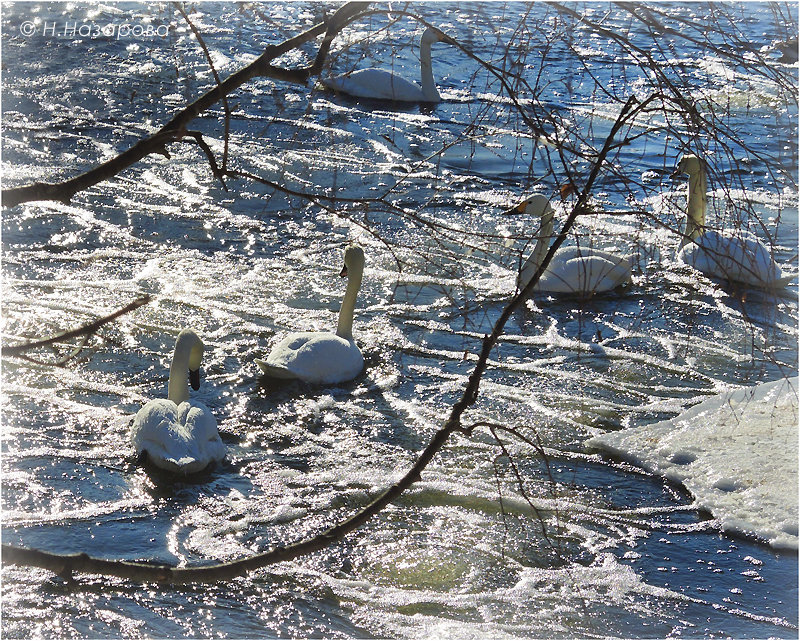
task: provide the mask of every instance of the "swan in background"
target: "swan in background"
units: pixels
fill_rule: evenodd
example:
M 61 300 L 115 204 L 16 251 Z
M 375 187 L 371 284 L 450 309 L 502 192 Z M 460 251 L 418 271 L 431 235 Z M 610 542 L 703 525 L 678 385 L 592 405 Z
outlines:
M 769 250 L 752 234 L 744 231 L 734 234 L 705 229 L 706 207 L 706 174 L 702 161 L 695 155 L 685 154 L 672 175 L 673 179 L 681 174 L 688 174 L 687 220 L 681 244 L 677 254 L 677 261 L 691 266 L 710 277 L 755 287 L 768 288 L 784 287 L 795 276 L 785 276 L 774 260 Z
M 343 268 L 340 275 L 348 278 L 347 288 L 341 306 L 336 333 L 324 332 L 304 332 L 292 333 L 276 344 L 265 361 L 256 359 L 258 365 L 265 374 L 276 378 L 295 379 L 317 384 L 334 384 L 348 381 L 356 377 L 364 368 L 364 359 L 352 335 L 352 329 L 356 299 L 362 281 L 365 259 L 363 249 L 357 245 L 351 245 L 345 251 Z
M 586 297 L 598 293 L 610 291 L 631 281 L 631 258 L 589 247 L 571 246 L 558 248 L 533 290 L 537 292 L 564 294 Z M 521 291 L 528 284 L 538 269 L 549 249 L 553 228 L 554 212 L 548 198 L 541 195 L 534 195 L 506 213 L 522 213 L 540 217 L 541 221 L 537 242 L 533 251 L 523 265 L 517 279 L 517 286 Z
M 431 55 L 432 43 L 444 40 L 433 28 L 427 28 L 422 34 L 420 45 L 421 86 L 409 81 L 386 70 L 371 68 L 322 79 L 322 84 L 328 88 L 354 97 L 399 102 L 417 102 L 438 103 L 441 99 L 433 78 Z
M 201 471 L 213 462 L 222 460 L 226 454 L 226 447 L 221 441 L 214 416 L 204 404 L 189 399 L 187 376 L 194 390 L 199 389 L 200 380 L 199 371 L 204 345 L 193 329 L 183 329 L 177 338 L 169 376 L 168 398 L 151 400 L 136 414 L 130 432 L 131 441 L 138 455 L 146 454 L 147 459 L 157 467 L 173 472 L 185 474 Z

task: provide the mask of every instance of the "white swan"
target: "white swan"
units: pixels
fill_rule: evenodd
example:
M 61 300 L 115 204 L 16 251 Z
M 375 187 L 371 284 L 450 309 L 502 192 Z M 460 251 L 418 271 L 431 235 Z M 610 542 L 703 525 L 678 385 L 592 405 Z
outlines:
M 183 329 L 177 338 L 168 382 L 168 398 L 151 400 L 137 412 L 130 431 L 130 438 L 138 456 L 146 453 L 148 460 L 157 467 L 173 472 L 187 474 L 204 470 L 210 463 L 222 460 L 226 454 L 226 447 L 221 441 L 214 416 L 204 404 L 189 399 L 187 374 L 194 390 L 199 389 L 199 372 L 204 346 L 197 334 L 192 329 Z
M 743 231 L 733 234 L 705 229 L 706 205 L 706 176 L 702 161 L 695 155 L 685 154 L 673 175 L 689 174 L 687 205 L 687 217 L 685 230 L 677 256 L 678 261 L 691 266 L 710 277 L 762 288 L 784 287 L 795 276 L 785 276 L 773 259 L 771 253 L 753 234 Z
M 276 344 L 265 361 L 256 359 L 257 364 L 265 374 L 278 378 L 297 379 L 316 384 L 334 384 L 348 381 L 356 377 L 364 368 L 364 359 L 352 335 L 353 318 L 356 300 L 362 279 L 365 260 L 363 250 L 357 245 L 350 245 L 344 255 L 344 267 L 340 275 L 348 277 L 347 287 L 339 314 L 337 332 L 308 332 L 292 333 Z
M 580 246 L 571 246 L 558 249 L 532 291 L 547 293 L 567 294 L 584 297 L 614 289 L 631 281 L 631 264 L 630 257 L 620 256 L 611 252 Z M 508 213 L 522 213 L 541 217 L 541 223 L 535 248 L 523 265 L 517 279 L 518 289 L 523 289 L 531 280 L 548 251 L 553 228 L 554 213 L 550 202 L 544 195 L 534 195 L 514 208 Z
M 443 40 L 435 30 L 428 28 L 423 32 L 420 43 L 421 86 L 409 81 L 386 70 L 371 68 L 322 79 L 322 84 L 329 89 L 347 94 L 354 97 L 399 102 L 417 102 L 438 103 L 441 99 L 433 78 L 431 55 L 432 43 Z

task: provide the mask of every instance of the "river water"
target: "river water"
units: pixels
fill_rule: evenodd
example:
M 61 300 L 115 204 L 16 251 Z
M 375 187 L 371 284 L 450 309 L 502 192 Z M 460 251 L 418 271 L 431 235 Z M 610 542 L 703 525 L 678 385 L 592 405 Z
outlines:
M 231 97 L 230 165 L 303 192 L 361 199 L 387 196 L 392 208 L 373 202 L 315 202 L 246 180 L 216 181 L 197 146 L 179 143 L 75 197 L 70 204 L 39 202 L 3 209 L 3 338 L 6 343 L 58 333 L 151 294 L 155 301 L 109 325 L 63 368 L 7 359 L 2 370 L 2 541 L 59 552 L 190 565 L 237 558 L 315 534 L 353 513 L 408 469 L 463 391 L 481 341 L 510 299 L 520 255 L 529 250 L 537 221 L 500 214 L 531 191 L 553 192 L 563 180 L 543 162 L 558 152 L 536 140 L 481 67 L 448 44 L 434 45 L 434 71 L 444 102 L 434 107 L 398 109 L 354 101 L 307 86 L 257 78 Z M 597 186 L 596 203 L 623 214 L 582 216 L 570 239 L 616 247 L 634 257 L 634 283 L 619 292 L 585 301 L 540 296 L 512 316 L 465 421 L 499 423 L 542 441 L 546 457 L 504 432 L 502 449 L 485 428 L 454 437 L 406 495 L 343 542 L 313 555 L 219 584 L 171 587 L 85 576 L 72 586 L 42 570 L 3 567 L 2 634 L 3 638 L 228 637 L 574 638 L 579 637 L 797 638 L 797 553 L 726 534 L 681 488 L 584 448 L 588 436 L 663 420 L 726 388 L 776 379 L 797 371 L 797 284 L 777 293 L 731 290 L 676 265 L 674 227 L 685 204 L 685 184 L 667 178 L 679 154 L 676 140 L 645 125 Z M 200 47 L 171 4 L 3 3 L 3 186 L 70 177 L 149 135 L 214 81 Z M 483 58 L 521 72 L 564 131 L 601 145 L 623 97 L 640 92 L 651 76 L 598 35 L 541 4 L 468 3 L 409 6 Z M 797 273 L 797 73 L 769 54 L 770 64 L 791 80 L 794 99 L 762 70 L 735 64 L 699 43 L 675 37 L 660 68 L 724 113 L 739 169 L 722 162 L 711 188 L 750 211 L 746 224 L 771 243 L 782 267 Z M 175 480 L 137 467 L 126 435 L 131 416 L 150 398 L 164 395 L 174 337 L 191 325 L 206 344 L 199 398 L 214 411 L 229 452 L 225 463 L 197 477 Z M 353 330 L 368 363 L 360 378 L 334 388 L 266 380 L 254 365 L 287 330 L 333 329 L 344 286 L 338 276 L 344 246 L 355 239 L 366 249 L 367 265 Z M 250 62 L 264 48 L 316 23 L 331 4 L 197 4 L 189 10 L 222 77 Z M 377 64 L 416 78 L 418 25 L 404 17 L 389 30 L 378 15 L 347 31 L 333 46 L 335 70 Z M 745 2 L 725 7 L 756 52 L 796 30 L 796 8 Z M 650 32 L 619 6 L 587 3 L 568 6 L 656 53 Z M 691 34 L 718 10 L 694 4 L 657 4 Z M 193 123 L 219 156 L 223 148 L 223 111 L 219 106 Z M 309 62 L 313 47 L 278 60 L 288 67 Z

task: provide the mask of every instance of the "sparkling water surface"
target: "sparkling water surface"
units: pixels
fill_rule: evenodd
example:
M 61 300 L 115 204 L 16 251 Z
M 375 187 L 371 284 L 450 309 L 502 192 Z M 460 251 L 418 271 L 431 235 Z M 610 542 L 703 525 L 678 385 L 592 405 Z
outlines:
M 536 220 L 500 214 L 533 190 L 554 191 L 563 178 L 547 173 L 546 152 L 483 69 L 453 47 L 434 44 L 434 73 L 444 101 L 434 107 L 391 108 L 331 95 L 319 88 L 257 78 L 231 96 L 230 165 L 301 192 L 358 199 L 385 198 L 391 204 L 312 201 L 243 179 L 214 180 L 204 155 L 192 144 L 170 144 L 170 159 L 154 155 L 77 196 L 70 203 L 36 202 L 2 210 L 4 343 L 63 332 L 151 293 L 155 301 L 107 326 L 64 368 L 7 359 L 2 370 L 2 541 L 56 552 L 191 565 L 234 559 L 314 535 L 357 511 L 410 467 L 462 393 L 482 340 L 511 298 L 520 257 L 530 251 Z M 219 584 L 172 587 L 89 576 L 71 585 L 43 570 L 3 566 L 2 637 L 13 638 L 537 637 L 797 638 L 797 555 L 755 539 L 730 537 L 681 488 L 584 448 L 587 436 L 667 419 L 725 387 L 777 379 L 797 370 L 797 283 L 780 293 L 732 291 L 675 264 L 677 237 L 658 222 L 676 226 L 685 205 L 685 183 L 667 178 L 679 154 L 675 142 L 654 131 L 637 139 L 618 156 L 631 185 L 604 173 L 596 187 L 596 201 L 609 211 L 646 210 L 652 214 L 582 216 L 570 238 L 634 255 L 634 282 L 622 291 L 584 301 L 540 296 L 512 316 L 464 422 L 498 423 L 540 440 L 547 457 L 505 432 L 500 446 L 486 428 L 454 436 L 409 491 L 355 534 L 319 553 Z M 170 4 L 5 3 L 2 8 L 3 186 L 72 177 L 151 134 L 215 81 L 197 41 Z M 635 95 L 649 78 L 591 31 L 568 24 L 543 3 L 420 3 L 408 7 L 485 59 L 499 61 L 507 44 L 545 109 L 600 145 L 620 108 L 594 86 L 593 75 L 615 96 Z M 667 71 L 679 66 L 696 99 L 723 106 L 740 143 L 780 162 L 752 156 L 735 168 L 722 159 L 709 187 L 721 201 L 724 191 L 752 217 L 734 219 L 712 211 L 714 224 L 747 226 L 773 245 L 777 261 L 797 273 L 796 67 L 793 103 L 774 78 L 677 39 Z M 175 335 L 189 325 L 204 339 L 203 384 L 195 396 L 213 410 L 229 452 L 226 463 L 196 477 L 178 480 L 138 467 L 126 436 L 131 417 L 148 399 L 164 396 Z M 287 330 L 333 330 L 344 287 L 339 275 L 343 248 L 355 239 L 366 249 L 367 265 L 353 329 L 368 364 L 357 380 L 331 388 L 265 379 L 255 364 Z M 223 78 L 255 58 L 263 49 L 317 23 L 333 5 L 200 3 L 187 8 Z M 391 27 L 379 15 L 356 24 L 333 43 L 335 71 L 376 64 L 417 79 L 419 25 L 405 17 Z M 756 51 L 787 35 L 777 4 L 726 4 Z M 571 6 L 651 49 L 653 37 L 620 7 L 592 2 Z M 88 37 L 60 31 L 70 24 L 170 26 L 164 37 Z M 223 110 L 219 104 L 192 123 L 219 156 L 223 147 Z M 682 20 L 708 20 L 708 4 L 658 4 Z M 277 61 L 289 67 L 310 63 L 316 50 L 310 45 Z M 558 203 L 556 230 L 569 210 Z

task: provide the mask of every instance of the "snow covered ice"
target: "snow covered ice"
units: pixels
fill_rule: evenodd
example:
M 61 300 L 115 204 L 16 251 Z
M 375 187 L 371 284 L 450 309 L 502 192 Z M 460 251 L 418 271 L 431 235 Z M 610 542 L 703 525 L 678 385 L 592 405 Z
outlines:
M 709 512 L 720 521 L 724 531 L 761 537 L 777 548 L 798 549 L 798 377 L 793 377 L 718 394 L 683 412 L 675 418 L 652 424 L 609 433 L 588 439 L 586 444 L 633 462 L 649 471 L 681 484 L 694 496 L 697 507 Z

